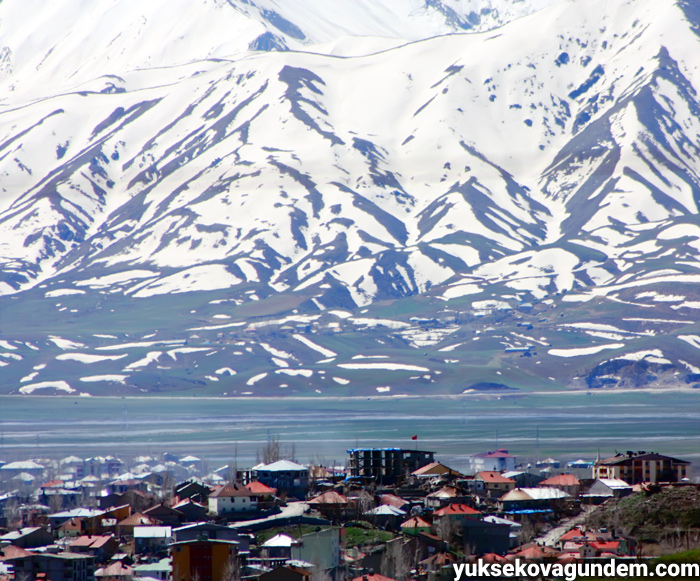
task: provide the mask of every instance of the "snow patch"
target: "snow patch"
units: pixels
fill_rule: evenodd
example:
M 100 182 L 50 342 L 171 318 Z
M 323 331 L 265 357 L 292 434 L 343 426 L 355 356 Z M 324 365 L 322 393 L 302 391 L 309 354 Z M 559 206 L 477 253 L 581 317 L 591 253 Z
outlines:
M 90 364 L 121 359 L 127 356 L 126 354 L 122 355 L 105 356 L 93 354 L 73 353 L 63 354 L 59 355 L 54 359 L 64 361 L 77 361 L 86 364 Z
M 104 375 L 97 375 L 84 377 L 80 378 L 80 381 L 85 382 L 114 382 L 124 384 L 126 379 L 130 376 L 127 375 L 111 374 Z
M 131 370 L 147 366 L 152 363 L 157 361 L 160 356 L 162 355 L 162 351 L 150 351 L 145 357 L 130 364 L 125 367 L 123 371 Z
M 72 341 L 56 336 L 49 336 L 49 340 L 62 350 L 69 350 L 74 349 L 83 348 L 86 346 L 81 343 Z
M 185 354 L 204 351 L 210 351 L 210 348 L 200 347 L 181 347 L 183 348 L 178 348 L 167 351 L 167 354 L 174 360 L 176 360 L 178 354 Z
M 314 374 L 312 370 L 304 369 L 279 369 L 274 372 L 277 374 L 283 374 L 291 376 L 297 376 L 310 377 Z
M 625 347 L 625 343 L 615 343 L 611 344 L 601 345 L 591 347 L 583 348 L 549 349 L 548 354 L 559 357 L 572 357 L 596 354 L 604 350 L 611 349 L 617 349 Z
M 256 383 L 262 379 L 267 376 L 267 372 L 263 372 L 252 377 L 246 382 L 246 385 L 251 386 L 252 386 Z
M 338 367 L 346 369 L 363 370 L 376 370 L 378 369 L 396 371 L 416 371 L 427 372 L 431 370 L 423 366 L 389 363 L 346 363 L 344 364 L 338 364 Z
M 21 393 L 27 395 L 31 394 L 38 390 L 47 389 L 55 389 L 69 393 L 75 393 L 76 391 L 66 381 L 60 380 L 58 381 L 49 381 L 31 384 L 21 387 L 19 391 Z
M 327 358 L 337 357 L 337 353 L 333 351 L 323 347 L 314 342 L 299 334 L 294 334 L 292 337 L 301 342 L 308 347 L 316 351 Z
M 687 343 L 696 348 L 700 349 L 700 336 L 696 335 L 678 335 L 678 339 L 679 339 Z
M 53 298 L 63 296 L 75 295 L 79 295 L 86 294 L 86 291 L 79 289 L 55 289 L 57 290 L 48 291 L 44 294 L 45 298 Z

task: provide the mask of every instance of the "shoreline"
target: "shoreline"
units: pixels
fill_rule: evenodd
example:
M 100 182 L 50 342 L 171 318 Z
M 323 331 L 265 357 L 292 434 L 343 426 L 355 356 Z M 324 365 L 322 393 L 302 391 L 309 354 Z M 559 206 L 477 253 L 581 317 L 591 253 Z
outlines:
M 0 398 L 56 399 L 95 400 L 105 400 L 109 399 L 122 400 L 184 400 L 201 401 L 205 400 L 218 401 L 331 401 L 364 401 L 371 400 L 388 401 L 402 399 L 456 400 L 474 398 L 487 399 L 496 399 L 535 396 L 590 395 L 628 395 L 644 393 L 651 394 L 665 394 L 669 393 L 684 394 L 700 394 L 700 389 L 684 386 L 677 387 L 614 388 L 610 389 L 601 388 L 589 389 L 578 388 L 569 390 L 523 391 L 471 391 L 467 393 L 451 394 L 438 393 L 434 394 L 406 394 L 353 396 L 293 395 L 279 396 L 275 395 L 263 396 L 205 396 L 135 395 L 79 395 L 67 394 L 63 395 L 23 394 L 1 394 Z

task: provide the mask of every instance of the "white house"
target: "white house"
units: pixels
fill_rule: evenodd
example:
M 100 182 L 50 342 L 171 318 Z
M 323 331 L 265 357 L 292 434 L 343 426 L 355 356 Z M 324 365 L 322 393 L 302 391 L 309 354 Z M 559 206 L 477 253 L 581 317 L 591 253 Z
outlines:
M 210 494 L 208 499 L 209 511 L 217 515 L 238 512 L 249 512 L 258 510 L 258 497 L 245 487 L 234 483 L 230 483 Z
M 515 468 L 515 457 L 509 454 L 507 450 L 503 449 L 485 452 L 470 456 L 470 467 L 473 474 L 480 472 L 491 471 L 498 472 L 513 471 Z

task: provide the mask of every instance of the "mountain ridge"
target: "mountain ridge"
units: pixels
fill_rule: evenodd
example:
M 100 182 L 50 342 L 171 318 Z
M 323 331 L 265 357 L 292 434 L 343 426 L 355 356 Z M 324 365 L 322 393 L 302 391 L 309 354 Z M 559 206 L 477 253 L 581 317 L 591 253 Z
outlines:
M 465 34 L 471 1 L 420 4 L 416 22 L 432 17 L 444 35 L 410 40 L 414 25 L 398 18 L 407 38 L 389 35 L 382 41 L 401 45 L 375 54 L 338 58 L 339 44 L 315 44 L 331 29 L 308 17 L 271 12 L 272 0 L 238 3 L 242 34 L 231 55 L 169 66 L 138 67 L 90 78 L 90 66 L 70 91 L 38 100 L 25 72 L 17 72 L 18 93 L 0 104 L 0 252 L 4 341 L 23 331 L 14 309 L 16 296 L 33 305 L 60 336 L 65 335 L 64 302 L 85 318 L 84 333 L 69 340 L 94 351 L 110 345 L 87 331 L 106 324 L 97 307 L 113 301 L 117 311 L 134 310 L 148 320 L 158 299 L 179 300 L 182 320 L 155 334 L 159 342 L 190 340 L 191 329 L 213 326 L 208 301 L 228 301 L 231 312 L 211 313 L 247 329 L 252 324 L 244 309 L 301 318 L 297 324 L 315 334 L 321 321 L 363 345 L 391 344 L 417 350 L 424 341 L 438 354 L 452 333 L 490 333 L 481 363 L 465 353 L 455 360 L 475 373 L 473 384 L 501 379 L 503 353 L 528 356 L 509 364 L 528 386 L 547 378 L 529 364 L 538 345 L 550 347 L 538 360 L 563 385 L 597 385 L 610 368 L 652 366 L 648 381 L 685 382 L 698 373 L 693 341 L 670 334 L 665 347 L 636 348 L 647 339 L 631 322 L 641 309 L 661 313 L 647 329 L 654 336 L 675 325 L 674 311 L 693 312 L 697 304 L 700 174 L 700 111 L 695 96 L 700 77 L 692 58 L 698 39 L 688 3 L 626 2 L 593 10 L 584 2 L 492 2 L 481 23 L 496 22 L 499 29 Z M 254 341 L 246 366 L 251 388 L 281 374 L 293 377 L 300 392 L 325 386 L 322 373 L 304 367 L 294 376 L 290 364 Z M 24 377 L 52 375 L 29 364 L 48 348 L 62 350 L 36 322 L 19 359 L 0 360 L 7 391 L 21 390 Z M 544 313 L 553 308 L 569 324 L 603 325 L 599 328 L 549 326 L 543 337 L 517 338 L 530 310 Z M 135 381 L 142 387 L 159 360 L 127 370 L 114 360 L 104 360 L 111 390 Z M 171 358 L 175 376 L 223 356 L 201 346 Z M 443 355 L 437 368 L 421 365 L 437 390 L 459 390 L 460 382 Z M 352 11 L 355 29 L 374 30 L 376 10 L 397 10 L 398 3 L 387 2 Z M 361 52 L 377 39 L 343 36 L 346 52 Z M 276 340 L 298 347 L 293 326 L 282 322 Z M 395 352 L 396 366 L 408 372 L 414 354 Z M 280 50 L 249 52 L 248 46 L 267 33 L 265 47 Z M 359 374 L 358 391 L 374 390 L 373 377 Z M 359 338 L 362 318 L 383 321 Z M 55 381 L 67 372 L 54 351 Z M 643 374 L 613 374 L 616 385 Z M 621 353 L 623 364 L 609 362 L 608 349 Z M 387 304 L 401 304 L 395 316 L 383 316 Z M 691 317 L 683 337 L 698 337 Z M 592 305 L 593 321 L 575 321 Z M 612 302 L 621 314 L 614 323 L 608 319 Z M 682 295 L 667 292 L 669 282 L 684 290 Z M 211 54 L 212 38 L 196 49 Z M 386 383 L 398 371 L 385 366 Z M 491 14 L 517 14 L 506 22 Z M 558 358 L 583 362 L 557 366 Z M 71 56 L 65 70 L 81 62 Z M 344 316 L 324 315 L 340 308 Z

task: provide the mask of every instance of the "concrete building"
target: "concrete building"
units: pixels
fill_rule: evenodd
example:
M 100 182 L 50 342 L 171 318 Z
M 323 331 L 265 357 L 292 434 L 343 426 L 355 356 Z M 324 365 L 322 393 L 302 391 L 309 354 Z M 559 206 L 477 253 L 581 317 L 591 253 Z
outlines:
M 172 529 L 170 526 L 160 526 L 155 525 L 151 526 L 135 526 L 133 532 L 136 553 L 154 553 L 165 550 L 166 548 L 173 540 Z
M 172 581 L 192 581 L 196 579 L 200 581 L 226 581 L 233 578 L 235 569 L 240 566 L 238 555 L 238 543 L 234 541 L 206 539 L 176 542 L 171 545 L 172 569 Z
M 257 480 L 269 487 L 276 489 L 278 493 L 284 491 L 291 495 L 303 498 L 308 490 L 309 480 L 309 468 L 289 460 L 279 460 L 269 464 L 260 464 L 252 468 L 252 474 L 253 480 Z
M 629 451 L 625 453 L 619 453 L 613 457 L 597 461 L 593 467 L 593 479 L 620 479 L 632 485 L 644 482 L 678 482 L 688 477 L 690 462 L 655 453 L 641 451 L 635 452 Z
M 53 543 L 53 536 L 45 527 L 26 527 L 7 533 L 0 537 L 0 542 L 14 545 L 21 548 L 31 548 L 44 546 Z
M 176 542 L 180 542 L 204 539 L 234 541 L 238 542 L 238 554 L 249 553 L 249 538 L 242 534 L 235 529 L 219 524 L 202 522 L 183 526 L 172 530 Z
M 12 565 L 15 573 L 15 579 L 24 579 L 28 581 L 35 581 L 38 576 L 48 580 L 73 581 L 95 581 L 94 557 L 86 555 L 68 552 L 54 554 L 50 553 L 35 553 L 23 555 L 15 558 L 6 558 L 5 562 Z
M 349 457 L 348 472 L 349 476 L 375 479 L 379 483 L 393 483 L 400 477 L 409 475 L 417 470 L 434 462 L 434 452 L 396 448 L 358 448 L 348 450 Z

